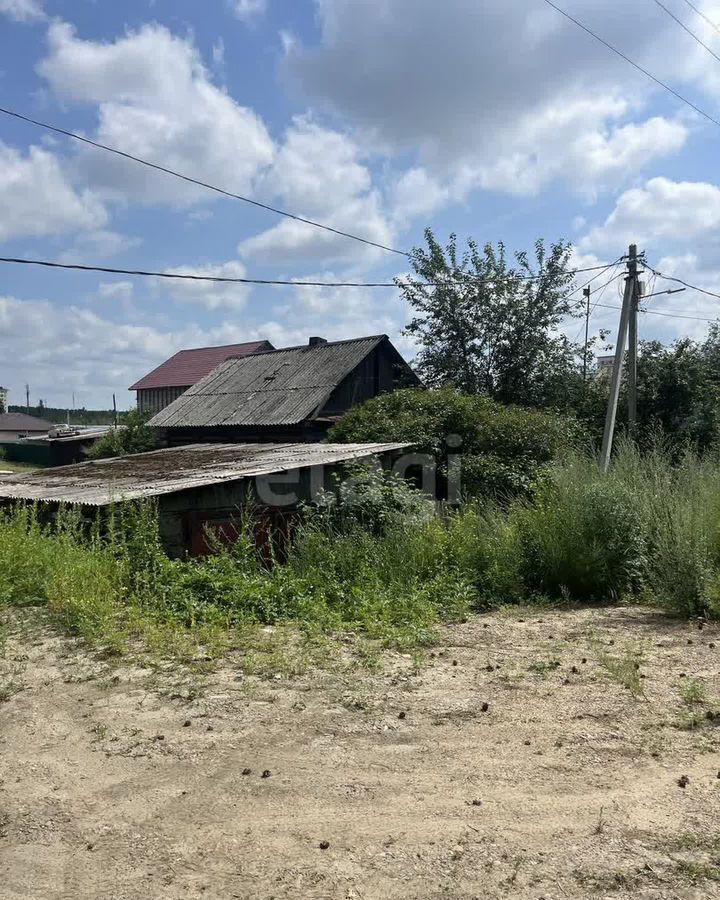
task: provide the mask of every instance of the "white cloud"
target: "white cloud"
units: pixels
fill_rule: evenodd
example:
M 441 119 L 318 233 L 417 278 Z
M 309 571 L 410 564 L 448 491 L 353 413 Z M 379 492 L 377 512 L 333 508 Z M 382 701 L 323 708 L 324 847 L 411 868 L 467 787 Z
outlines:
M 105 282 L 100 284 L 97 291 L 98 295 L 101 299 L 116 300 L 128 300 L 133 296 L 134 290 L 134 286 L 132 282 L 128 281 L 115 281 L 113 282 Z
M 269 198 L 280 198 L 283 205 L 297 214 L 321 222 L 335 229 L 359 234 L 377 243 L 390 244 L 393 240 L 392 228 L 384 212 L 382 199 L 378 191 L 373 188 L 371 171 L 363 162 L 360 148 L 346 135 L 320 126 L 308 117 L 297 117 L 289 129 L 272 165 L 259 184 L 259 189 Z M 284 219 L 267 231 L 241 242 L 238 249 L 241 255 L 262 260 L 339 259 L 350 258 L 375 259 L 383 252 L 294 220 Z
M 477 187 L 515 193 L 535 193 L 556 179 L 565 179 L 584 193 L 611 187 L 662 155 L 677 151 L 685 141 L 687 126 L 656 116 L 643 122 L 641 112 L 654 86 L 628 70 L 626 64 L 579 32 L 555 11 L 542 5 L 531 11 L 524 0 L 491 0 L 473 5 L 464 0 L 366 0 L 316 0 L 321 36 L 316 46 L 304 46 L 296 39 L 285 41 L 286 63 L 291 74 L 306 92 L 345 116 L 377 147 L 397 153 L 416 152 L 422 165 L 452 200 Z M 629 30 L 634 36 L 633 56 L 643 63 L 666 41 L 676 37 L 666 16 L 656 20 L 616 0 L 578 0 L 572 11 L 592 25 L 601 16 L 603 37 L 620 45 Z M 667 51 L 660 57 L 663 73 L 684 71 Z
M 43 397 L 51 405 L 63 406 L 70 403 L 73 391 L 80 406 L 109 408 L 112 404 L 112 392 L 116 393 L 120 407 L 134 403 L 134 395 L 126 394 L 128 386 L 178 350 L 188 347 L 217 345 L 266 337 L 263 333 L 243 322 L 225 321 L 214 327 L 204 328 L 194 323 L 164 330 L 153 325 L 121 323 L 107 318 L 90 309 L 76 306 L 60 306 L 45 300 L 22 300 L 9 296 L 0 296 L 0 357 L 3 361 L 3 377 L 10 387 L 11 397 L 24 395 L 24 383 L 29 382 L 34 397 Z
M 614 208 L 602 226 L 593 229 L 579 242 L 580 249 L 603 253 L 616 251 L 635 241 L 642 249 L 669 239 L 684 242 L 697 236 L 720 238 L 720 187 L 704 182 L 676 182 L 663 176 L 648 180 L 645 185 L 625 191 L 618 199 Z
M 213 44 L 212 51 L 212 59 L 214 68 L 219 71 L 223 71 L 225 64 L 225 44 L 223 38 L 219 37 L 217 41 Z
M 251 22 L 264 14 L 267 9 L 267 0 L 229 0 L 235 15 L 242 20 L 246 22 Z
M 225 308 L 239 309 L 245 306 L 251 290 L 251 285 L 228 283 L 218 283 L 187 280 L 174 280 L 162 281 L 158 280 L 158 285 L 177 301 L 200 306 L 210 310 Z M 247 274 L 245 267 L 238 261 L 229 261 L 224 263 L 177 267 L 166 270 L 170 273 L 179 274 L 192 274 L 231 278 L 244 278 Z
M 57 255 L 57 262 L 91 264 L 105 261 L 126 251 L 141 245 L 142 241 L 139 237 L 122 234 L 110 229 L 97 229 L 76 235 L 71 243 L 67 248 Z
M 14 20 L 20 22 L 28 23 L 42 20 L 46 17 L 40 0 L 0 0 L 0 14 L 5 15 Z
M 414 167 L 406 171 L 397 181 L 394 186 L 391 205 L 395 218 L 400 222 L 406 222 L 419 216 L 428 215 L 445 205 L 451 197 L 451 191 L 449 187 L 443 186 L 436 180 L 423 167 Z
M 103 227 L 107 220 L 107 214 L 101 201 L 90 191 L 78 191 L 71 185 L 56 156 L 39 147 L 31 146 L 26 156 L 0 142 L 0 207 L 4 211 L 0 221 L 0 240 L 21 237 L 34 237 Z
M 192 40 L 179 38 L 160 25 L 147 25 L 110 43 L 79 39 L 69 24 L 54 22 L 48 31 L 49 53 L 38 65 L 38 71 L 59 98 L 98 106 L 99 124 L 95 137 L 102 142 L 208 182 L 213 181 L 233 191 L 247 192 L 260 169 L 273 161 L 274 145 L 262 121 L 253 111 L 236 103 L 228 94 L 213 83 Z M 213 197 L 206 191 L 133 163 L 93 151 L 80 151 L 79 167 L 86 179 L 114 199 L 150 203 L 164 202 L 181 206 Z

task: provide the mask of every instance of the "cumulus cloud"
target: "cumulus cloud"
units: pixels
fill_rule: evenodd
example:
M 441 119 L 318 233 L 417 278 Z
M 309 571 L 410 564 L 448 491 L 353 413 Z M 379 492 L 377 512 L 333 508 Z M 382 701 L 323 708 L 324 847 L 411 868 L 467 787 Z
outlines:
M 74 236 L 72 242 L 61 252 L 57 256 L 57 261 L 64 263 L 78 263 L 89 264 L 107 261 L 123 253 L 127 250 L 140 246 L 142 242 L 141 238 L 117 232 L 111 229 L 106 228 L 83 232 Z
M 3 213 L 0 223 L 0 240 L 22 237 L 34 237 L 59 234 L 79 230 L 100 228 L 108 222 L 106 210 L 96 195 L 88 190 L 78 191 L 71 184 L 55 155 L 37 146 L 30 147 L 26 155 L 0 142 L 0 203 Z
M 45 15 L 42 4 L 39 0 L 0 0 L 0 14 L 5 15 L 15 21 L 26 23 L 40 21 L 44 19 Z
M 274 144 L 262 120 L 252 110 L 242 106 L 213 83 L 192 40 L 178 37 L 160 25 L 147 25 L 110 43 L 81 39 L 67 23 L 54 22 L 48 31 L 49 54 L 38 64 L 38 71 L 59 99 L 98 106 L 99 124 L 95 136 L 99 141 L 203 180 L 218 182 L 229 190 L 247 192 L 260 169 L 273 161 Z M 209 198 L 208 192 L 135 164 L 108 155 L 81 151 L 79 165 L 85 177 L 108 197 L 145 203 L 166 203 L 181 206 Z
M 641 247 L 657 244 L 667 240 L 684 241 L 700 236 L 706 238 L 720 238 L 720 186 L 705 182 L 676 182 L 663 176 L 648 180 L 644 186 L 630 189 L 621 194 L 612 211 L 601 226 L 593 228 L 580 242 L 580 249 L 603 252 L 625 246 L 634 240 Z
M 113 300 L 128 300 L 133 296 L 134 290 L 134 286 L 132 282 L 128 281 L 115 281 L 111 282 L 105 282 L 99 284 L 97 292 L 99 298 Z
M 316 0 L 320 37 L 317 45 L 304 45 L 296 39 L 285 42 L 287 69 L 309 95 L 348 117 L 378 149 L 418 153 L 423 165 L 453 198 L 477 187 L 516 193 L 533 193 L 560 177 L 587 192 L 636 171 L 653 158 L 676 151 L 685 142 L 686 125 L 658 117 L 643 120 L 641 110 L 653 87 L 604 48 L 581 34 L 553 10 L 541 5 L 531 11 L 522 0 L 493 0 L 472 6 L 464 0 L 449 0 L 441 5 L 433 0 Z M 672 22 L 662 18 L 656 20 L 618 0 L 580 0 L 573 11 L 594 26 L 600 15 L 603 36 L 620 45 L 629 28 L 635 36 L 634 55 L 641 62 L 654 61 Z M 660 56 L 662 71 L 682 74 L 686 70 L 668 53 Z
M 250 294 L 251 286 L 243 284 L 206 282 L 189 280 L 169 280 L 161 282 L 162 289 L 179 302 L 197 305 L 212 310 L 223 308 L 241 309 L 245 305 Z M 175 267 L 167 270 L 170 273 L 185 275 L 191 274 L 231 278 L 243 278 L 247 276 L 246 268 L 238 261 L 229 261 L 224 263 Z
M 23 300 L 10 296 L 0 296 L 0 357 L 4 362 L 3 377 L 10 387 L 11 397 L 24 395 L 24 384 L 28 382 L 35 397 L 41 396 L 52 405 L 69 405 L 73 391 L 78 403 L 87 406 L 109 408 L 112 403 L 112 392 L 117 393 L 120 407 L 134 402 L 134 396 L 125 393 L 128 386 L 178 350 L 187 347 L 219 345 L 264 337 L 263 332 L 241 321 L 223 321 L 213 327 L 203 327 L 195 323 L 164 329 L 155 325 L 118 322 L 90 309 L 75 305 L 61 306 L 44 299 Z
M 287 133 L 272 166 L 265 174 L 259 185 L 260 190 L 271 199 L 278 198 L 287 208 L 304 217 L 319 221 L 336 229 L 356 233 L 377 243 L 390 244 L 393 240 L 393 230 L 383 208 L 383 200 L 378 190 L 374 188 L 371 172 L 365 163 L 359 146 L 348 136 L 320 126 L 309 117 L 296 117 Z M 362 258 L 369 262 L 383 252 L 297 221 L 285 219 L 272 228 L 240 243 L 239 253 L 260 260 L 278 260 Z
M 229 0 L 234 13 L 238 18 L 246 22 L 252 22 L 265 13 L 267 9 L 267 0 Z
M 396 340 L 400 326 L 396 311 L 364 295 L 356 300 L 335 296 L 336 307 L 331 316 L 300 303 L 294 289 L 290 288 L 285 298 L 272 296 L 276 309 L 266 305 L 253 316 L 248 312 L 224 319 L 212 326 L 203 326 L 195 322 L 165 327 L 155 322 L 149 324 L 136 317 L 133 322 L 121 322 L 92 308 L 73 305 L 62 306 L 44 299 L 23 300 L 10 296 L 0 296 L 0 358 L 4 359 L 3 380 L 10 386 L 11 397 L 23 395 L 25 382 L 30 383 L 33 396 L 46 398 L 51 406 L 69 404 L 74 391 L 77 403 L 92 407 L 110 407 L 114 391 L 121 407 L 134 401 L 134 396 L 125 393 L 128 386 L 178 350 L 189 347 L 219 345 L 267 338 L 277 347 L 304 344 L 310 334 L 319 334 L 329 339 L 354 337 L 359 334 L 388 333 Z

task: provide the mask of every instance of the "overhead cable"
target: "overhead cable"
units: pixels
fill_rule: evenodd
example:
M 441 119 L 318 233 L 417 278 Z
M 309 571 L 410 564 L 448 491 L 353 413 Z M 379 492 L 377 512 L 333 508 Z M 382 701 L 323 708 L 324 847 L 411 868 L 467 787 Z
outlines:
M 72 263 L 62 263 L 46 260 L 23 258 L 12 258 L 0 257 L 0 263 L 39 266 L 53 269 L 72 270 L 112 274 L 205 282 L 291 286 L 332 287 L 356 287 L 360 288 L 399 287 L 395 282 L 354 282 L 332 281 L 314 281 L 283 279 L 270 279 L 235 277 L 165 271 L 154 271 Z M 575 274 L 599 269 L 604 270 L 611 267 L 612 263 L 607 265 L 583 268 L 569 271 L 565 274 Z M 521 276 L 514 276 L 524 280 L 535 280 L 544 276 Z M 440 286 L 443 282 L 427 282 L 427 286 Z M 467 278 L 475 278 L 470 274 Z
M 653 0 L 670 17 L 689 35 L 712 56 L 720 63 L 720 56 L 713 51 L 705 42 L 688 27 L 667 7 L 659 0 Z
M 574 24 L 654 82 L 706 119 L 720 128 L 720 121 L 682 95 L 673 88 L 652 74 L 625 54 L 557 5 L 551 0 L 544 0 L 547 4 Z
M 388 252 L 408 257 L 409 253 L 366 238 L 307 218 L 233 192 L 204 181 L 105 144 L 90 139 L 82 135 L 36 119 L 8 108 L 0 107 L 0 113 L 73 139 L 101 150 L 114 154 L 123 158 L 230 198 L 244 202 L 273 213 Z

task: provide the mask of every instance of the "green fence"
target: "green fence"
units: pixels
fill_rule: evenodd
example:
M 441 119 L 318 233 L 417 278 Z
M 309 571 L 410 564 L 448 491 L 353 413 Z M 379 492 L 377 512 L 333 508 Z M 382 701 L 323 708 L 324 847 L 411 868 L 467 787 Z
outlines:
M 51 451 L 49 443 L 30 443 L 0 442 L 0 470 L 2 467 L 2 459 L 20 463 L 25 463 L 40 466 L 49 466 L 51 462 Z

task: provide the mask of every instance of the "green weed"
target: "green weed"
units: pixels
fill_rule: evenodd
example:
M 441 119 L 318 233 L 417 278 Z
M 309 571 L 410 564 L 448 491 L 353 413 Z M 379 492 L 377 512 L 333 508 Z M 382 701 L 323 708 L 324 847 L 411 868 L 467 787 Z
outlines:
M 634 695 L 639 695 L 643 693 L 643 686 L 640 669 L 644 659 L 642 647 L 635 643 L 629 643 L 612 653 L 596 639 L 592 639 L 591 644 L 596 661 L 611 677 Z
M 705 684 L 700 679 L 694 678 L 680 679 L 678 687 L 682 699 L 685 704 L 689 706 L 700 704 L 704 702 L 707 698 L 707 689 Z

